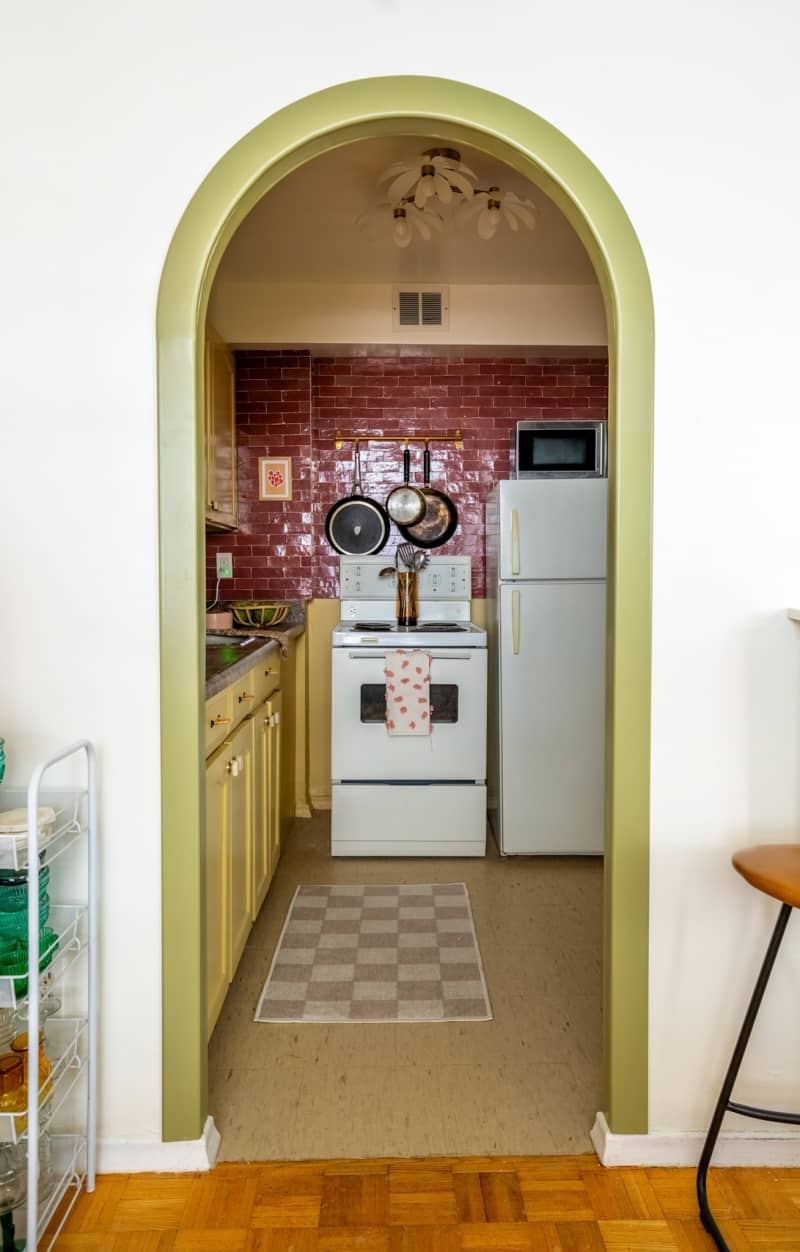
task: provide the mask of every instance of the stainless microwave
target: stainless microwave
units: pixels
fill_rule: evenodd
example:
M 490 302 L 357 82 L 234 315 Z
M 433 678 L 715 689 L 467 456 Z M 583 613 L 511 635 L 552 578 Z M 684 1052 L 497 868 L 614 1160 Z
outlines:
M 565 478 L 590 477 L 603 477 L 607 476 L 606 421 L 519 421 L 516 425 L 515 448 L 515 477 L 523 479 L 552 477 Z

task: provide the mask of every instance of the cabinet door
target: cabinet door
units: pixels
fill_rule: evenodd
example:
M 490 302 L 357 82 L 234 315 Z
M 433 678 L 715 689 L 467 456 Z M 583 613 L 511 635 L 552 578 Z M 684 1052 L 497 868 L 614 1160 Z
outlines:
M 230 752 L 225 747 L 210 759 L 206 768 L 206 835 L 205 858 L 206 896 L 206 973 L 208 1034 L 211 1035 L 227 992 L 230 976 L 228 896 L 228 833 L 231 795 Z
M 252 720 L 248 719 L 230 740 L 231 763 L 229 852 L 228 861 L 230 911 L 229 916 L 230 972 L 232 978 L 245 945 L 251 925 L 251 900 L 253 825 L 253 739 Z
M 281 691 L 276 691 L 265 704 L 270 721 L 269 785 L 267 798 L 270 856 L 270 878 L 274 875 L 280 855 L 281 784 L 281 740 L 282 736 L 281 715 L 282 704 Z
M 270 856 L 269 803 L 270 753 L 272 738 L 271 716 L 264 703 L 256 709 L 252 720 L 254 731 L 254 781 L 253 866 L 251 908 L 251 918 L 255 920 L 268 890 L 271 875 Z
M 235 395 L 235 374 L 232 354 L 217 334 L 209 326 L 206 344 L 206 506 L 207 520 L 222 527 L 233 528 L 237 526 Z

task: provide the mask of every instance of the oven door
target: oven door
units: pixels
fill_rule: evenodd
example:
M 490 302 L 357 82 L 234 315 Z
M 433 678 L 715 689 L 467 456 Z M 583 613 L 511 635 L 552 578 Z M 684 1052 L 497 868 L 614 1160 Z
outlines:
M 332 778 L 335 783 L 349 781 L 484 781 L 486 773 L 486 649 L 430 649 L 432 728 L 430 736 L 390 737 L 385 724 L 385 648 L 334 648 L 332 667 Z

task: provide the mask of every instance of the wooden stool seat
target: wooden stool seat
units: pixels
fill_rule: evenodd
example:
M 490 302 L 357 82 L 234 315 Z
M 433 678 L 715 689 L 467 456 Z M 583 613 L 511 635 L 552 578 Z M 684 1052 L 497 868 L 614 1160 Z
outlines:
M 778 900 L 795 908 L 800 908 L 800 844 L 772 844 L 756 846 L 739 851 L 732 858 L 732 863 L 739 874 L 753 887 Z
M 702 1225 L 712 1238 L 719 1252 L 730 1252 L 729 1247 L 709 1207 L 707 1188 L 707 1174 L 724 1115 L 729 1112 L 761 1121 L 775 1122 L 800 1127 L 800 1112 L 791 1112 L 741 1103 L 732 1099 L 733 1089 L 758 1012 L 793 909 L 800 908 L 800 844 L 772 844 L 754 846 L 737 852 L 732 858 L 733 867 L 751 886 L 781 902 L 781 907 L 718 1098 L 697 1168 L 696 1185 L 698 1204 Z

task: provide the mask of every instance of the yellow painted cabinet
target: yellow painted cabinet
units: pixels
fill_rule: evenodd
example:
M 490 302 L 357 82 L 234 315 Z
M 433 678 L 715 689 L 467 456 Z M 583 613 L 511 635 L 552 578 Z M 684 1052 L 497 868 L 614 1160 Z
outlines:
M 220 529 L 235 529 L 238 524 L 236 469 L 235 375 L 233 355 L 221 338 L 209 325 L 205 348 L 205 363 L 206 521 L 208 525 Z
M 270 878 L 274 875 L 280 856 L 281 824 L 281 751 L 282 729 L 281 721 L 282 701 L 281 692 L 276 690 L 264 705 L 271 723 L 271 734 L 269 772 L 268 809 Z
M 250 720 L 245 720 L 229 741 L 231 752 L 230 818 L 228 853 L 230 971 L 232 977 L 244 948 L 251 925 L 250 903 L 251 899 L 253 831 L 253 736 Z
M 256 710 L 252 720 L 254 729 L 254 809 L 253 888 L 251 902 L 251 917 L 255 919 L 265 898 L 279 858 L 280 836 L 280 692 L 276 692 Z
M 208 760 L 206 768 L 206 834 L 205 857 L 206 885 L 206 975 L 208 1035 L 212 1032 L 226 995 L 230 979 L 228 877 L 228 839 L 231 793 L 230 750 L 225 745 Z

